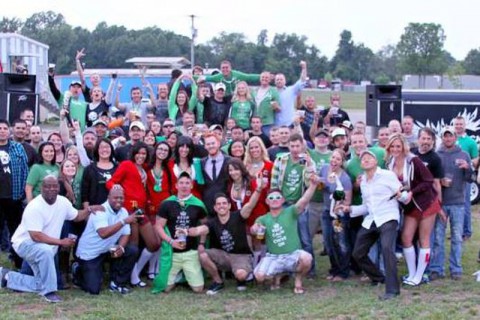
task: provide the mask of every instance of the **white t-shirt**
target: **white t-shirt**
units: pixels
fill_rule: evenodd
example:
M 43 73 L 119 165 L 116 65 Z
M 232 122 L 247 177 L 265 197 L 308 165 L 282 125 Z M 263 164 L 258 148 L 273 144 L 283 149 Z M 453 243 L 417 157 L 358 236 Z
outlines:
M 41 232 L 53 238 L 59 239 L 60 237 L 62 228 L 65 220 L 73 220 L 77 217 L 78 212 L 73 206 L 71 202 L 66 198 L 62 196 L 57 196 L 55 203 L 50 206 L 41 195 L 37 195 L 27 206 L 24 211 L 21 223 L 20 224 L 12 237 L 12 246 L 17 251 L 21 243 L 22 243 L 26 240 L 31 240 L 29 231 Z M 58 246 L 52 245 L 52 250 L 57 251 Z

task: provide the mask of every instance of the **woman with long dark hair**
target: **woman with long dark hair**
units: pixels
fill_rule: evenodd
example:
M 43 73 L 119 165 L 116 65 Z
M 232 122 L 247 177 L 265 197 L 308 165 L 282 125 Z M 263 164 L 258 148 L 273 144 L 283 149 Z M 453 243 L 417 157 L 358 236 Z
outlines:
M 148 197 L 147 204 L 146 217 L 150 220 L 151 224 L 155 224 L 156 219 L 156 215 L 161 204 L 164 200 L 173 194 L 173 175 L 168 165 L 172 152 L 172 150 L 166 142 L 159 142 L 155 148 L 155 160 L 152 168 L 147 171 L 147 191 Z M 132 271 L 131 276 L 131 284 L 135 285 L 144 286 L 145 283 L 140 279 L 140 272 L 149 261 L 148 276 L 151 281 L 157 273 L 158 265 L 159 251 L 152 252 L 145 248 L 142 252 L 138 261 Z
M 53 132 L 48 136 L 47 141 L 52 143 L 54 145 L 55 149 L 56 159 L 55 157 L 55 162 L 59 165 L 62 163 L 65 158 L 65 149 L 64 144 L 62 138 L 60 134 L 56 132 Z
M 59 167 L 56 163 L 56 150 L 54 144 L 50 142 L 45 142 L 40 145 L 38 153 L 39 153 L 39 159 L 38 163 L 33 165 L 30 170 L 27 179 L 25 189 L 26 197 L 28 203 L 41 193 L 41 185 L 44 177 L 52 174 L 58 176 Z
M 191 138 L 186 136 L 180 136 L 178 139 L 177 144 L 174 150 L 174 156 L 173 161 L 170 162 L 170 168 L 173 173 L 173 178 L 174 178 L 172 186 L 176 186 L 176 181 L 182 172 L 187 172 L 190 176 L 192 178 L 193 186 L 192 194 L 197 198 L 201 199 L 201 193 L 199 185 L 203 183 L 203 178 L 202 173 L 199 166 L 199 159 L 194 159 L 194 151 L 195 151 L 193 142 Z M 176 190 L 173 191 L 176 193 Z
M 130 214 L 134 214 L 138 209 L 145 213 L 147 206 L 147 193 L 146 189 L 147 179 L 147 171 L 149 168 L 148 158 L 149 160 L 149 147 L 143 142 L 138 142 L 132 147 L 131 151 L 130 160 L 122 161 L 110 180 L 108 180 L 106 185 L 109 190 L 115 185 L 121 185 L 124 190 L 125 199 L 124 206 Z M 159 240 L 155 232 L 149 219 L 145 216 L 137 222 L 131 225 L 130 243 L 138 247 L 139 243 L 139 238 L 141 235 L 149 252 L 153 252 L 157 251 L 159 247 Z M 141 281 L 133 284 L 142 287 L 146 285 Z

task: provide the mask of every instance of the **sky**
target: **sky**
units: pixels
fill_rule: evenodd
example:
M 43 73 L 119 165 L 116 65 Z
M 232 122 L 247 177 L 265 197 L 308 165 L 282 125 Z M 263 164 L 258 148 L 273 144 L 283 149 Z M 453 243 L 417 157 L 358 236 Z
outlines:
M 458 60 L 463 60 L 469 51 L 480 47 L 480 39 L 478 32 L 480 25 L 478 14 L 480 7 L 480 0 L 408 0 L 396 1 L 374 0 L 275 0 L 271 1 L 261 0 L 226 1 L 216 0 L 184 0 L 176 1 L 149 0 L 123 1 L 85 0 L 77 1 L 55 0 L 21 0 L 21 4 L 11 1 L 3 1 L 1 8 L 2 16 L 10 18 L 16 17 L 24 20 L 34 13 L 51 10 L 64 15 L 67 23 L 73 26 L 80 26 L 92 31 L 97 24 L 104 21 L 109 25 L 122 25 L 129 29 L 139 29 L 154 26 L 186 36 L 191 37 L 191 19 L 189 15 L 195 15 L 195 27 L 198 31 L 197 43 L 205 43 L 222 32 L 234 32 L 243 33 L 249 41 L 254 42 L 262 29 L 268 30 L 269 41 L 278 33 L 304 35 L 308 38 L 307 45 L 315 45 L 325 55 L 330 58 L 334 55 L 338 45 L 340 33 L 344 30 L 351 30 L 354 43 L 362 43 L 376 52 L 386 45 L 397 43 L 406 26 L 411 22 L 442 24 L 446 35 L 445 48 Z

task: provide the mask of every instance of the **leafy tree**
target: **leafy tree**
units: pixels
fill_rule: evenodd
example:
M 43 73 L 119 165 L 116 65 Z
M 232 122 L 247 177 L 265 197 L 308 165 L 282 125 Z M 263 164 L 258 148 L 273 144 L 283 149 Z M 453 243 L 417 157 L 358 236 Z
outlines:
M 463 66 L 465 70 L 466 74 L 479 75 L 480 75 L 480 48 L 478 49 L 473 49 L 469 51 L 464 61 L 463 62 Z
M 400 70 L 405 74 L 419 74 L 419 87 L 424 87 L 425 76 L 429 74 L 443 74 L 448 67 L 446 56 L 443 50 L 444 43 L 446 37 L 443 29 L 440 24 L 428 23 L 410 23 L 405 29 L 397 46 Z
M 23 25 L 23 23 L 20 19 L 16 18 L 12 18 L 12 19 L 5 17 L 4 16 L 0 22 L 0 32 L 3 33 L 14 33 L 18 32 L 22 29 Z

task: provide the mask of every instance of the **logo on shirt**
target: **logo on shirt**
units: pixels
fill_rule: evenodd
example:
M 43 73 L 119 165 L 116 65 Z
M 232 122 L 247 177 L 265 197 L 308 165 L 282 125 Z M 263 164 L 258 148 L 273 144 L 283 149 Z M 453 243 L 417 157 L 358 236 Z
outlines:
M 272 228 L 272 239 L 273 243 L 279 247 L 282 247 L 286 245 L 286 242 L 287 238 L 285 234 L 285 231 L 281 225 L 277 223 L 275 223 Z
M 10 161 L 10 157 L 8 153 L 2 150 L 0 150 L 0 162 L 4 173 L 8 173 L 11 174 L 10 165 L 9 167 Z
M 294 170 L 291 170 L 287 177 L 286 181 L 286 185 L 289 190 L 289 191 L 293 192 L 294 191 L 299 187 L 301 176 L 297 169 L 292 169 Z
M 229 252 L 233 251 L 235 243 L 233 238 L 231 234 L 230 234 L 228 230 L 224 229 L 223 231 L 222 229 L 222 233 L 220 236 L 220 242 L 222 247 L 224 251 Z

